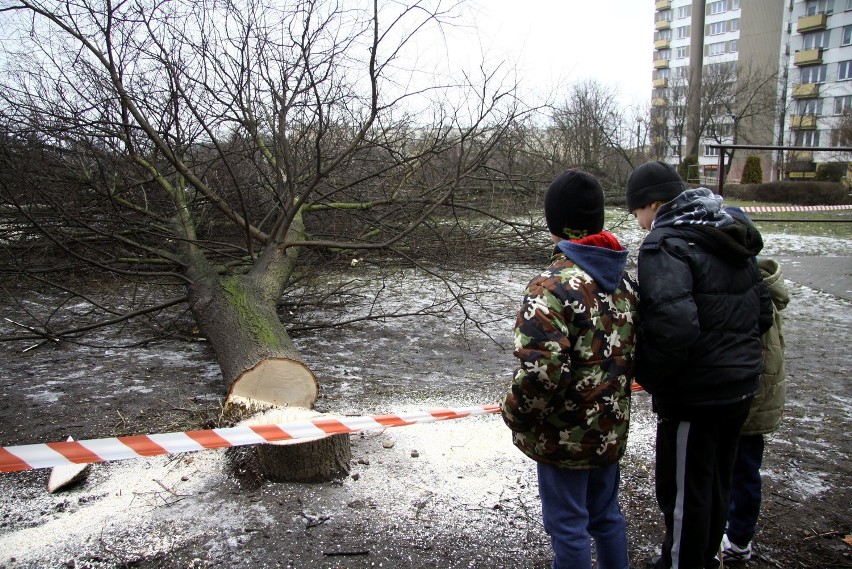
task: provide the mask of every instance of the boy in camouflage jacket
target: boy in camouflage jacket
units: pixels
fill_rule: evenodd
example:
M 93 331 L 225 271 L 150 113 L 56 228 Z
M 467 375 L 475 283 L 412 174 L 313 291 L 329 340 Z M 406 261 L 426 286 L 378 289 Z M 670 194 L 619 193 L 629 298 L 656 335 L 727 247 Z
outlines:
M 585 172 L 570 170 L 559 175 L 547 190 L 544 207 L 547 224 L 556 246 L 551 266 L 529 283 L 514 329 L 515 352 L 521 363 L 501 404 L 503 419 L 513 432 L 513 442 L 524 454 L 536 461 L 544 525 L 551 538 L 555 568 L 591 568 L 591 536 L 596 540 L 597 566 L 601 569 L 625 569 L 629 567 L 625 523 L 618 504 L 619 462 L 625 451 L 628 429 L 637 307 L 637 284 L 625 271 L 627 252 L 613 235 L 603 230 L 603 191 L 595 178 Z

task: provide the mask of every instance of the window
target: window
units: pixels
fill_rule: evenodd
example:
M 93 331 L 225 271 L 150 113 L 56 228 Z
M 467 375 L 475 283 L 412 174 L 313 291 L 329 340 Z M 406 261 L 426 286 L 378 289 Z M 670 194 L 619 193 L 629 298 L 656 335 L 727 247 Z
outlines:
M 677 13 L 677 19 L 691 18 L 691 4 L 686 6 L 682 6 L 678 8 Z
M 687 66 L 680 66 L 682 67 L 677 67 L 674 72 L 675 74 L 675 78 L 682 79 L 688 77 L 689 71 L 689 67 Z
M 819 139 L 820 131 L 816 130 L 805 130 L 803 131 L 796 131 L 795 136 L 795 146 L 814 147 L 819 145 Z
M 725 53 L 725 42 L 721 42 L 708 45 L 708 55 L 712 56 L 717 55 L 721 55 Z
M 703 154 L 706 158 L 707 157 L 719 156 L 719 150 L 721 150 L 717 147 L 712 147 L 708 145 L 704 145 L 704 150 Z
M 655 17 L 655 22 L 660 21 L 672 21 L 672 10 L 664 10 L 666 11 L 656 12 Z
M 654 37 L 655 41 L 660 40 L 671 40 L 672 36 L 672 29 L 667 29 L 665 30 L 661 30 L 656 32 Z
M 677 39 L 684 39 L 690 37 L 690 26 L 681 26 L 676 29 L 676 35 Z
M 838 129 L 836 128 L 831 130 L 831 146 L 849 146 L 852 142 L 852 133 L 847 129 Z
M 806 15 L 813 15 L 820 13 L 832 14 L 833 12 L 834 0 L 808 0 L 806 4 Z
M 834 101 L 834 114 L 837 115 L 843 114 L 852 111 L 852 95 L 846 95 L 848 96 L 836 97 Z
M 732 3 L 732 10 L 736 10 L 740 9 L 740 0 L 733 0 Z
M 721 138 L 730 136 L 732 131 L 732 123 L 716 123 L 708 126 L 708 132 L 710 136 L 717 138 Z
M 688 57 L 689 55 L 689 46 L 682 46 L 684 47 L 680 47 L 676 48 L 676 59 L 683 59 Z
M 821 83 L 825 81 L 827 65 L 823 64 L 817 66 L 805 67 L 801 69 L 801 83 Z
M 827 48 L 829 43 L 830 30 L 802 35 L 803 41 L 803 49 L 808 50 L 818 48 Z
M 852 60 L 846 60 L 838 63 L 838 80 L 847 80 L 852 79 Z
M 852 44 L 852 25 L 847 25 L 842 28 L 842 34 L 841 45 L 844 46 Z
M 711 2 L 709 5 L 709 11 L 710 15 L 723 13 L 727 10 L 727 0 L 718 0 L 720 1 Z
M 707 76 L 718 77 L 728 77 L 733 80 L 733 75 L 736 71 L 736 62 L 731 61 L 729 62 L 712 63 L 705 66 L 705 73 Z
M 735 18 L 737 19 L 728 20 L 728 31 L 738 31 L 739 29 L 739 18 Z
M 671 49 L 664 49 L 662 50 L 658 50 L 655 55 L 654 59 L 658 60 L 662 59 L 669 60 L 671 59 L 671 53 L 672 53 Z
M 731 40 L 729 43 L 729 52 L 734 53 L 738 52 L 738 40 Z
M 797 115 L 822 115 L 822 99 L 809 99 L 807 100 L 799 100 L 797 106 Z
M 708 35 L 717 35 L 721 34 L 726 33 L 727 29 L 727 22 L 723 21 L 721 22 L 717 22 L 709 24 L 709 31 Z

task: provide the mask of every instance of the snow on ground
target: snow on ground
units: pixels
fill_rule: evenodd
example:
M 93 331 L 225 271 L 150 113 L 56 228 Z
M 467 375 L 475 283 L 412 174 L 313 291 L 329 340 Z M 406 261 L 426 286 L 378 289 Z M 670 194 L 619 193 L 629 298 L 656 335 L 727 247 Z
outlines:
M 271 521 L 276 514 L 260 503 L 246 509 L 230 498 L 237 489 L 225 473 L 225 451 L 202 452 L 94 465 L 88 480 L 73 490 L 50 495 L 37 483 L 43 475 L 32 473 L 0 475 L 0 567 L 59 566 L 103 549 L 105 545 L 138 558 L 159 554 L 217 531 L 233 534 L 224 542 L 210 540 L 211 556 L 217 548 L 238 547 L 241 534 L 238 529 Z M 324 385 L 323 410 L 344 414 L 375 414 L 493 403 L 506 387 L 514 363 L 509 350 L 511 325 L 522 288 L 536 270 L 505 267 L 466 283 L 473 290 L 491 290 L 480 299 L 481 308 L 503 315 L 492 322 L 494 341 L 485 339 L 448 318 L 431 321 L 428 327 L 413 327 L 401 320 L 363 323 L 364 334 L 346 332 L 335 338 L 333 351 L 309 334 L 297 342 Z M 498 416 L 492 415 L 362 433 L 353 437 L 353 475 L 337 486 L 324 486 L 313 494 L 312 510 L 343 517 L 348 504 L 363 503 L 391 518 L 399 513 L 400 504 L 443 504 L 441 524 L 467 524 L 472 509 L 490 510 L 509 500 L 535 504 L 534 465 L 513 448 L 507 430 Z M 789 314 L 799 319 L 810 312 L 826 315 L 825 325 L 836 326 L 848 339 L 850 304 L 788 281 L 793 297 Z M 635 397 L 626 462 L 652 465 L 654 421 L 645 393 Z M 767 234 L 767 253 L 852 255 L 852 241 Z M 29 397 L 43 405 L 63 404 L 53 380 L 41 384 L 31 383 Z M 830 483 L 815 473 L 794 480 L 801 495 L 813 495 L 831 491 Z M 144 348 L 163 374 L 185 353 Z M 411 289 L 438 295 L 444 285 L 430 280 Z M 820 415 L 796 412 L 797 401 L 791 402 L 793 420 L 820 421 Z M 845 408 L 848 422 L 852 400 L 841 393 L 835 393 Z M 92 377 L 67 369 L 68 376 L 82 381 Z M 387 342 L 370 342 L 377 336 L 375 327 L 381 328 Z M 145 395 L 145 386 L 139 385 L 124 386 Z M 832 452 L 811 443 L 809 452 Z M 200 374 L 215 373 L 208 365 Z M 456 346 L 449 359 L 447 346 Z M 386 350 L 388 357 L 374 357 Z

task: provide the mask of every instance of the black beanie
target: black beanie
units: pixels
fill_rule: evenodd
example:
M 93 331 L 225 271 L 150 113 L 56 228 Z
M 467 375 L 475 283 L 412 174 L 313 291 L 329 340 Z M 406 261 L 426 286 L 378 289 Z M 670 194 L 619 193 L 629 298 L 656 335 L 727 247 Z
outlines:
M 626 187 L 626 203 L 629 213 L 656 201 L 669 202 L 688 188 L 673 166 L 660 161 L 649 161 L 636 168 L 628 179 Z
M 602 187 L 594 176 L 582 171 L 572 169 L 559 174 L 553 181 L 545 193 L 544 209 L 547 226 L 552 234 L 567 239 L 579 239 L 599 232 L 603 229 L 604 217 L 604 197 Z

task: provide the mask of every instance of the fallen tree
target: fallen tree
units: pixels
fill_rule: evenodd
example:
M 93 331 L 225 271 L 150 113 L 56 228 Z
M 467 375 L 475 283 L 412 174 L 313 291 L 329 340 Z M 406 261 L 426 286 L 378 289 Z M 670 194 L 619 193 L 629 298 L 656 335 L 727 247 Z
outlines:
M 19 325 L 27 330 L 14 338 L 53 342 L 76 339 L 92 328 L 157 314 L 171 307 L 187 305 L 200 333 L 211 345 L 229 388 L 227 403 L 254 411 L 280 407 L 312 409 L 318 394 L 318 381 L 296 350 L 278 309 L 282 302 L 296 304 L 305 255 L 335 255 L 379 251 L 409 259 L 413 239 L 436 229 L 428 223 L 436 215 L 459 210 L 466 187 L 500 175 L 491 161 L 503 137 L 521 114 L 512 86 L 490 71 L 442 85 L 418 75 L 416 37 L 452 18 L 436 1 L 410 4 L 246 1 L 225 3 L 178 1 L 155 4 L 12 0 L 0 10 L 11 39 L 0 98 L 3 138 L 0 147 L 0 194 L 4 207 L 4 268 L 83 300 L 103 317 L 63 330 L 52 329 L 49 316 Z M 184 291 L 166 299 L 132 298 L 112 306 L 93 298 L 71 277 L 85 274 L 112 275 L 126 283 Z M 339 454 L 318 452 L 313 455 L 336 473 Z

